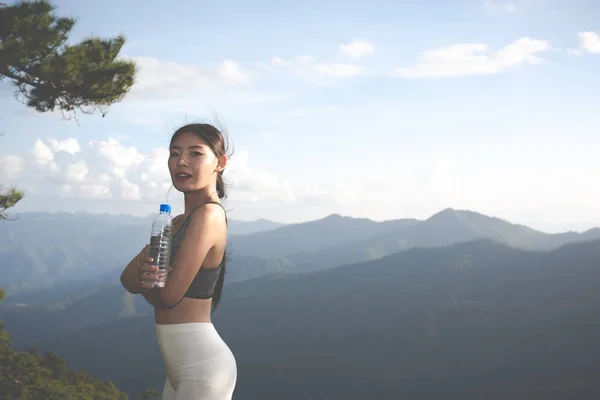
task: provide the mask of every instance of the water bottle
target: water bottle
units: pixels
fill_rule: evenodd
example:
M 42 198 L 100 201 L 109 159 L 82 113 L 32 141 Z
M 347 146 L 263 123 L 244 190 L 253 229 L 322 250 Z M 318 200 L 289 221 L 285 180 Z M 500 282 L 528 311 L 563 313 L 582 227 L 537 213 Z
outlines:
M 170 214 L 171 208 L 169 204 L 160 204 L 160 212 L 153 221 L 149 249 L 149 256 L 153 258 L 152 264 L 158 266 L 158 278 L 154 283 L 154 287 L 164 287 L 167 279 L 167 268 L 169 263 L 171 247 L 171 242 L 172 218 Z

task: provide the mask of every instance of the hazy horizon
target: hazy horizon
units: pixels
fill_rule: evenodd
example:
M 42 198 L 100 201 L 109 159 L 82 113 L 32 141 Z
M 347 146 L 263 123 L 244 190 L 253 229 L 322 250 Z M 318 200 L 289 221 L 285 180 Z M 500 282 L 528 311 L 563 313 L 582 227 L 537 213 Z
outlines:
M 463 211 L 477 213 L 492 218 L 497 218 L 514 225 L 522 225 L 540 232 L 551 234 L 556 233 L 575 232 L 582 233 L 596 228 L 600 228 L 600 224 L 581 228 L 565 229 L 555 228 L 554 230 L 550 229 L 544 229 L 537 226 L 512 220 L 507 219 L 500 215 L 489 215 L 475 210 L 459 209 L 448 207 L 434 212 L 421 218 L 407 215 L 398 218 L 382 219 L 375 219 L 364 216 L 352 216 L 336 212 L 324 214 L 313 218 L 302 220 L 295 220 L 288 222 L 280 221 L 261 217 L 252 219 L 229 218 L 238 222 L 244 222 L 251 223 L 259 221 L 266 221 L 284 225 L 298 224 L 321 220 L 336 215 L 346 218 L 365 219 L 377 222 L 382 222 L 403 219 L 414 219 L 423 221 L 441 212 L 451 209 L 458 211 Z M 148 213 L 126 213 L 118 210 L 96 211 L 92 211 L 83 208 L 72 210 L 63 209 L 59 208 L 51 211 L 39 210 L 35 210 L 23 211 L 19 213 L 12 212 L 12 217 L 17 217 L 21 214 L 34 213 L 38 212 L 55 214 L 60 213 L 67 213 L 74 214 L 85 213 L 93 215 L 97 215 L 120 216 L 118 215 L 140 218 L 152 217 L 157 211 L 152 211 Z M 174 205 L 172 215 L 175 215 L 183 212 L 183 206 Z

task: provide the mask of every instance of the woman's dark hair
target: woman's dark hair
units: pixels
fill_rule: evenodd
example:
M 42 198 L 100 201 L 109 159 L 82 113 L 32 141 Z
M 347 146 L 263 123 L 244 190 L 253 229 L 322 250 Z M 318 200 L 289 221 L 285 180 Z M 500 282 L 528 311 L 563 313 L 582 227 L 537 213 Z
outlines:
M 170 141 L 170 146 L 179 135 L 186 133 L 192 133 L 196 135 L 206 143 L 218 158 L 224 155 L 231 156 L 231 154 L 227 154 L 228 150 L 228 143 L 224 134 L 213 125 L 204 123 L 193 123 L 181 127 L 174 132 Z M 227 251 L 224 252 L 222 265 L 214 291 L 212 305 L 212 311 L 214 311 L 220 301 L 224 283 L 224 279 L 226 271 L 227 257 Z M 223 171 L 218 172 L 216 186 L 219 199 L 223 199 L 227 197 L 227 192 L 223 178 Z

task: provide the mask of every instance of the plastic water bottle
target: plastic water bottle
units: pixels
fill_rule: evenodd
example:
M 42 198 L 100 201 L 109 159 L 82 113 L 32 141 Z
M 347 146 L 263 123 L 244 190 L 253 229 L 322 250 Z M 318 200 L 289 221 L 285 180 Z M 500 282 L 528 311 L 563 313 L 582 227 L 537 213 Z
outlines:
M 172 234 L 172 218 L 170 214 L 171 208 L 169 204 L 160 204 L 160 212 L 153 221 L 149 249 L 149 256 L 153 258 L 153 265 L 158 266 L 158 277 L 154 284 L 154 287 L 164 287 L 167 280 L 167 268 L 169 263 L 171 247 Z

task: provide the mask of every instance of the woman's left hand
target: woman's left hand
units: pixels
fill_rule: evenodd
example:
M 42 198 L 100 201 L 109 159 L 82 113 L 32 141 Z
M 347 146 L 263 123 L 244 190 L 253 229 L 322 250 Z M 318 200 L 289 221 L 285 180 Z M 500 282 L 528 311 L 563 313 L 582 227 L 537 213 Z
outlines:
M 148 256 L 148 250 L 149 246 L 147 244 L 140 254 L 139 265 L 139 277 L 138 281 L 141 288 L 146 289 L 154 289 L 154 284 L 158 278 L 158 267 L 152 264 L 153 258 Z M 173 269 L 169 266 L 167 269 L 167 277 Z

